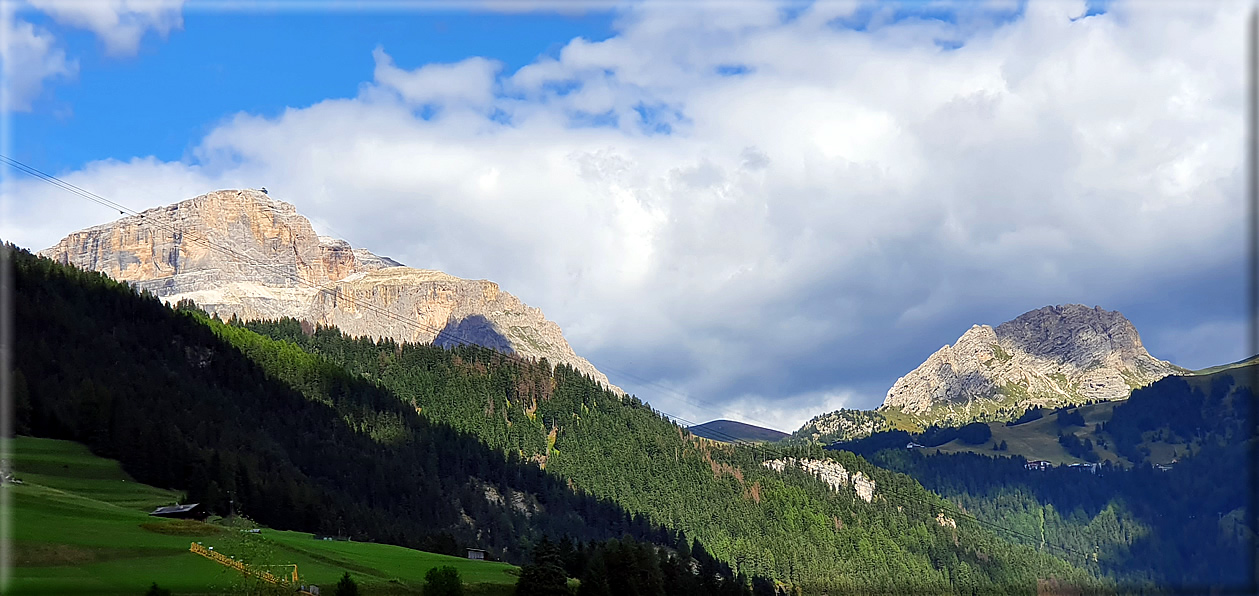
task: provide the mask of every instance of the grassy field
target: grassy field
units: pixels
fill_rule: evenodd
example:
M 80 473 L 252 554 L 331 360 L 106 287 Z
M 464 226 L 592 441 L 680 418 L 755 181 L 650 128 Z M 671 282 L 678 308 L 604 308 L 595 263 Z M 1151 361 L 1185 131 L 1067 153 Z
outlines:
M 1110 449 L 1101 447 L 1100 442 L 1110 446 L 1112 441 L 1108 434 L 1094 432 L 1094 425 L 1110 420 L 1114 407 L 1124 401 L 1113 401 L 1080 406 L 1078 410 L 1084 418 L 1085 426 L 1062 429 L 1056 425 L 1056 416 L 1048 413 L 1043 418 L 1008 428 L 1002 423 L 989 423 L 992 433 L 992 440 L 980 445 L 969 445 L 955 440 L 938 447 L 941 453 L 973 452 L 988 455 L 1020 455 L 1028 459 L 1043 459 L 1058 465 L 1084 462 L 1067 453 L 1057 441 L 1058 430 L 1075 433 L 1081 439 L 1091 439 L 1101 460 L 1128 466 L 1133 464 Z M 1259 356 L 1236 363 L 1208 368 L 1183 377 L 1189 385 L 1206 392 L 1219 373 L 1228 373 L 1239 387 L 1249 387 L 1254 381 L 1253 370 L 1242 370 L 1247 366 L 1253 366 L 1259 362 Z M 1147 461 L 1159 463 L 1171 462 L 1180 455 L 1197 450 L 1197 446 L 1178 441 L 1170 441 L 1156 432 L 1145 432 L 1142 445 L 1150 450 Z M 1004 439 L 1009 449 L 1003 452 L 991 450 L 994 444 L 1000 444 Z
M 21 437 L 9 442 L 12 466 L 23 485 L 4 485 L 10 501 L 14 558 L 10 584 L 2 592 L 8 594 L 142 594 L 153 582 L 178 594 L 238 594 L 243 586 L 241 574 L 188 551 L 191 541 L 198 541 L 228 555 L 247 556 L 251 563 L 296 564 L 304 582 L 322 586 L 327 594 L 347 570 L 366 594 L 421 594 L 424 573 L 439 565 L 455 565 L 472 594 L 509 594 L 518 570 L 508 564 L 474 561 L 380 544 L 313 540 L 310 534 L 262 529 L 259 534 L 242 533 L 238 527 L 153 518 L 146 514 L 155 507 L 174 503 L 179 493 L 133 482 L 115 462 L 97 457 L 77 443 Z
M 1085 462 L 1067 453 L 1057 440 L 1059 430 L 1074 432 L 1082 440 L 1089 437 L 1095 444 L 1107 438 L 1104 432 L 1101 436 L 1094 432 L 1094 425 L 1108 420 L 1117 402 L 1103 402 L 1078 407 L 1086 423 L 1084 427 L 1073 426 L 1063 430 L 1056 425 L 1056 415 L 1050 414 L 1042 418 L 1015 426 L 1006 427 L 1004 423 L 989 423 L 992 433 L 991 441 L 978 445 L 969 445 L 955 439 L 938 447 L 941 453 L 973 452 L 988 455 L 1020 455 L 1030 460 L 1041 459 L 1057 465 Z M 1107 460 L 1127 466 L 1130 462 L 1106 448 L 1096 447 L 1096 451 L 1102 460 Z M 994 451 L 993 446 L 1006 441 L 1007 451 Z
M 1192 374 L 1199 377 L 1229 370 L 1238 369 L 1242 367 L 1259 364 L 1259 355 L 1239 361 L 1228 364 L 1211 367 L 1195 371 Z M 1240 384 L 1244 379 L 1238 378 Z

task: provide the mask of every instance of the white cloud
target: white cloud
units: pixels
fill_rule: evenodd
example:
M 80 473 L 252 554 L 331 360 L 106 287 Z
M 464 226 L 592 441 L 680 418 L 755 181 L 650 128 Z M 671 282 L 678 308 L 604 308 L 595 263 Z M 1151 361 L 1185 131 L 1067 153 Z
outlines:
M 17 17 L 15 13 L 16 6 L 4 2 L 0 7 L 0 66 L 3 72 L 1 111 L 28 111 L 31 107 L 32 101 L 42 93 L 44 82 L 49 79 L 72 77 L 78 72 L 78 61 L 68 59 L 64 51 L 56 46 L 55 36 L 49 32 Z
M 25 0 L 32 6 L 49 15 L 61 24 L 93 31 L 101 40 L 110 55 L 130 55 L 135 53 L 144 34 L 151 29 L 163 37 L 182 26 L 182 10 L 183 0 Z
M 33 8 L 49 15 L 57 24 L 90 30 L 99 36 L 108 54 L 118 56 L 135 54 L 145 33 L 152 29 L 164 38 L 173 30 L 182 27 L 181 8 L 184 0 L 26 0 L 0 2 L 0 65 L 3 69 L 3 99 L 0 111 L 30 111 L 33 103 L 41 94 L 46 81 L 73 77 L 78 74 L 79 60 L 68 57 L 64 48 L 59 45 L 55 34 L 17 16 L 19 8 Z
M 177 163 L 167 163 L 151 158 L 134 158 L 128 161 L 105 160 L 90 163 L 78 171 L 54 174 L 69 183 L 138 211 L 171 203 L 170 197 L 190 197 L 219 188 L 251 186 L 250 181 L 231 174 L 212 177 L 204 175 L 200 168 Z M 0 218 L 0 238 L 22 247 L 37 251 L 52 245 L 68 232 L 121 218 L 118 212 L 33 179 L 6 176 L 3 185 L 4 218 Z
M 372 52 L 375 63 L 374 78 L 378 85 L 395 92 L 407 103 L 413 105 L 437 104 L 446 105 L 453 104 L 478 108 L 487 106 L 492 102 L 496 73 L 502 66 L 497 62 L 478 57 L 473 57 L 454 64 L 429 64 L 409 71 L 395 66 L 392 59 L 380 46 Z
M 736 399 L 724 404 L 723 418 L 792 433 L 810 419 L 819 414 L 843 408 L 851 408 L 858 397 L 852 390 L 841 388 L 836 390 L 811 392 L 773 400 L 768 400 L 759 395 Z M 711 416 L 711 410 L 696 412 L 697 416 Z
M 1115 3 L 1109 14 L 1079 19 L 1083 4 L 1033 5 L 1016 21 L 959 19 L 958 32 L 943 23 L 885 22 L 865 33 L 826 25 L 844 11 L 780 21 L 776 6 L 725 4 L 718 8 L 650 4 L 626 10 L 617 35 L 603 41 L 574 40 L 557 55 L 499 77 L 497 63 L 481 58 L 408 70 L 396 67 L 382 48 L 361 96 L 287 110 L 273 119 L 243 114 L 221 124 L 200 142 L 193 165 L 140 162 L 92 164 L 75 182 L 108 195 L 108 179 L 149 188 L 171 201 L 223 186 L 265 186 L 318 221 L 332 221 L 350 242 L 419 266 L 496 281 L 561 324 L 577 350 L 630 390 L 642 378 L 642 395 L 656 405 L 671 403 L 698 420 L 725 416 L 788 426 L 839 403 L 852 407 L 876 406 L 887 385 L 974 323 L 994 324 L 1045 304 L 1081 302 L 1119 309 L 1177 289 L 1183 275 L 1238 261 L 1242 255 L 1242 65 L 1246 3 Z M 68 218 L 40 224 L 19 209 L 9 229 L 40 249 L 85 222 Z M 6 195 L 15 203 L 55 196 L 24 181 Z M 724 406 L 689 410 L 674 394 Z M 414 113 L 418 104 L 443 105 L 429 121 Z M 948 52 L 935 42 L 961 36 L 966 43 Z M 507 116 L 510 126 L 487 118 L 493 109 Z M 721 66 L 743 66 L 741 74 L 722 76 Z M 591 127 L 593 115 L 615 118 Z

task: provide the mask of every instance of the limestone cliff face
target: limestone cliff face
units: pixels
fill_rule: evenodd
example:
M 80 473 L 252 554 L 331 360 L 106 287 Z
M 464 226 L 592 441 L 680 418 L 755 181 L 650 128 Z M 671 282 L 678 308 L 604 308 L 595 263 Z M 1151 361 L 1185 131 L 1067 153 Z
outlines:
M 898 409 L 918 415 L 937 407 L 968 406 L 985 399 L 1015 406 L 1055 405 L 1126 398 L 1132 389 L 1182 370 L 1147 353 L 1135 328 L 1121 313 L 1074 305 L 1043 307 L 995 327 L 976 325 L 964 333 L 953 346 L 943 346 L 916 369 L 896 381 L 879 410 Z
M 348 334 L 445 345 L 471 342 L 515 354 L 566 363 L 608 385 L 608 378 L 571 350 L 558 325 L 490 281 L 461 279 L 438 271 L 409 268 L 338 239 L 318 236 L 309 222 L 291 205 L 252 190 L 221 190 L 73 233 L 40 254 L 58 261 L 101 272 L 152 292 L 167 302 L 190 298 L 208 312 L 250 320 L 285 316 L 339 327 Z

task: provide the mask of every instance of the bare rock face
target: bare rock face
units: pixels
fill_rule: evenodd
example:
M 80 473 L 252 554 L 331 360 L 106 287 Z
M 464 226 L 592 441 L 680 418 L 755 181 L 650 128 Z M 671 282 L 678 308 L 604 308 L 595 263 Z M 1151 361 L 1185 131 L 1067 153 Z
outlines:
M 208 312 L 250 320 L 289 317 L 338 327 L 347 334 L 442 345 L 473 343 L 526 357 L 546 358 L 553 363 L 565 363 L 618 391 L 601 372 L 571 350 L 558 325 L 490 281 L 462 279 L 437 271 L 410 268 L 337 239 L 318 236 L 308 220 L 289 204 L 252 190 L 220 190 L 70 234 L 40 255 L 68 264 L 101 272 L 151 292 L 169 303 L 188 298 Z
M 1017 408 L 1060 405 L 1127 398 L 1131 390 L 1182 370 L 1147 353 L 1134 326 L 1119 312 L 1073 305 L 1043 307 L 995 327 L 976 325 L 964 333 L 953 346 L 943 346 L 916 369 L 895 382 L 879 411 L 897 409 L 913 414 L 923 414 L 934 408 L 969 408 L 979 402 L 997 402 Z
M 851 483 L 858 497 L 869 503 L 873 500 L 876 483 L 859 470 L 851 474 L 839 463 L 828 459 L 798 459 L 791 457 L 761 462 L 763 466 L 780 473 L 790 467 L 798 467 L 815 476 L 830 487 L 832 491 L 838 492 Z

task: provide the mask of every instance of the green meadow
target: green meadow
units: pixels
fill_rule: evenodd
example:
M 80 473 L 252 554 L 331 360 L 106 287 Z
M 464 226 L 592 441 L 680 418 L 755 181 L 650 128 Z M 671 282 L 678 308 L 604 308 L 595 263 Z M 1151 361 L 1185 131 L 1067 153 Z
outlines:
M 1087 424 L 1083 427 L 1071 427 L 1064 429 L 1058 426 L 1054 414 L 1049 414 L 1042 418 L 1014 426 L 1008 426 L 1000 422 L 988 423 L 992 433 L 991 439 L 983 444 L 969 445 L 957 439 L 939 446 L 940 453 L 969 452 L 992 456 L 1005 456 L 1020 455 L 1030 460 L 1037 459 L 1045 460 L 1057 465 L 1086 462 L 1067 453 L 1058 441 L 1058 431 L 1075 432 L 1081 439 L 1088 438 L 1096 443 L 1107 438 L 1105 433 L 1096 433 L 1093 425 L 1107 421 L 1118 402 L 1104 402 L 1077 407 Z M 1131 465 L 1126 459 L 1119 456 L 1112 451 L 1098 446 L 1096 450 L 1101 460 L 1108 460 L 1118 464 Z M 1003 441 L 1007 442 L 1007 451 L 996 451 L 992 448 Z
M 11 466 L 22 484 L 3 486 L 10 510 L 9 530 L 13 547 L 13 565 L 4 594 L 143 594 L 153 582 L 177 594 L 238 594 L 251 587 L 239 572 L 188 551 L 193 540 L 258 565 L 296 565 L 303 583 L 318 585 L 328 595 L 342 574 L 349 572 L 364 594 L 421 594 L 425 572 L 434 567 L 448 564 L 456 567 L 471 594 L 510 594 L 518 569 L 503 563 L 473 561 L 382 544 L 313 540 L 310 534 L 262 528 L 257 534 L 241 531 L 252 527 L 244 519 L 211 523 L 153 518 L 147 513 L 160 505 L 174 504 L 180 493 L 136 483 L 125 474 L 116 462 L 94 456 L 82 445 L 66 441 L 20 437 L 7 442 Z

